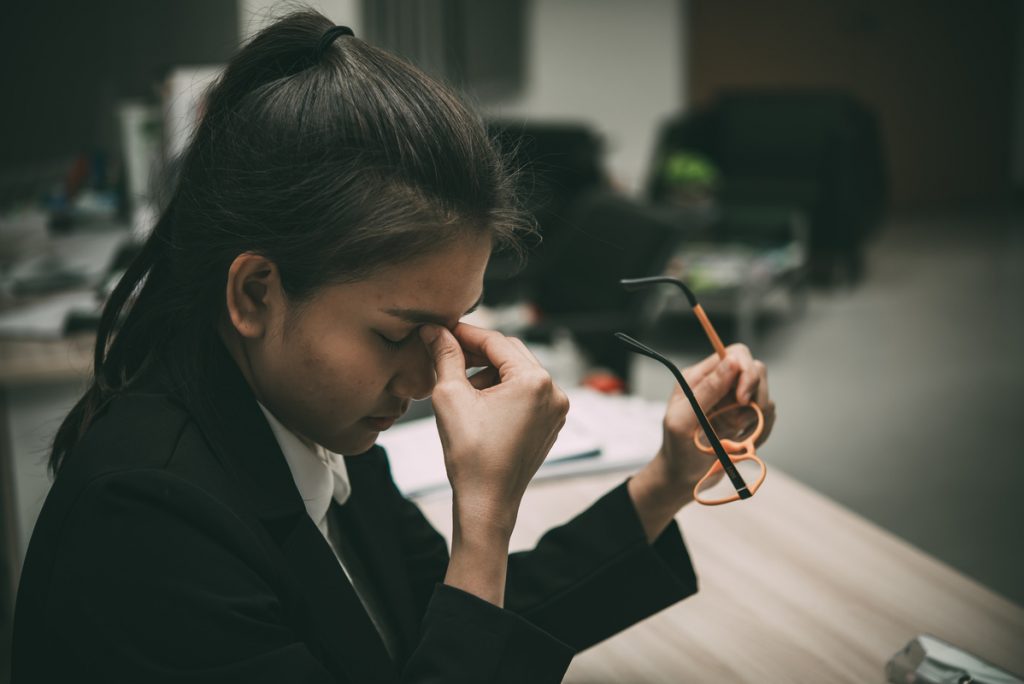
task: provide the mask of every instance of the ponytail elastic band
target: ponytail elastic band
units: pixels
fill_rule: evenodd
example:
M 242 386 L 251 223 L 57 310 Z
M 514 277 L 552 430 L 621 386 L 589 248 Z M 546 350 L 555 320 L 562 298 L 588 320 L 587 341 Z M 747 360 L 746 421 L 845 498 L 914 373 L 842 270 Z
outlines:
M 355 37 L 352 29 L 346 26 L 334 26 L 326 31 L 319 41 L 316 54 L 318 60 L 339 35 L 346 35 Z

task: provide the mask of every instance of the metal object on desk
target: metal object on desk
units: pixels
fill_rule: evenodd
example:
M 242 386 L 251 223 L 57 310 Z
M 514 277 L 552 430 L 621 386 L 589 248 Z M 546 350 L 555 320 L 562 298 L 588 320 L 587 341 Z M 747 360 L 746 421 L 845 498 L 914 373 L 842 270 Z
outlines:
M 965 651 L 928 634 L 923 634 L 912 640 L 886 664 L 887 680 L 893 684 L 1024 684 L 1024 680 Z

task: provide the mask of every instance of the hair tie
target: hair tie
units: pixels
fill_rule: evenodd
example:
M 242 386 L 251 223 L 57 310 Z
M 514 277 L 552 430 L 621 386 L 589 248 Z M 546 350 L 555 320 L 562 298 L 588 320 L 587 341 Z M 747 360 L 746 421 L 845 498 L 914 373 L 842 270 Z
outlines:
M 326 50 L 334 41 L 338 36 L 343 35 L 354 36 L 353 30 L 346 26 L 334 26 L 326 31 L 321 38 L 318 44 L 316 52 L 317 59 L 320 59 Z

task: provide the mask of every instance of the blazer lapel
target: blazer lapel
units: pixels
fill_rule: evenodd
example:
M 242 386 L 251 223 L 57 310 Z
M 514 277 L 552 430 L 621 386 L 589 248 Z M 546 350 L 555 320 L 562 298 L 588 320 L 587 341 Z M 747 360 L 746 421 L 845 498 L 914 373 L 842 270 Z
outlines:
M 280 548 L 295 580 L 292 588 L 301 595 L 306 614 L 299 616 L 301 623 L 308 625 L 315 652 L 334 672 L 343 672 L 354 682 L 390 683 L 397 681 L 397 671 L 375 627 L 366 612 L 362 603 L 344 574 L 336 558 L 317 528 L 304 512 L 282 541 Z
M 378 478 L 364 477 L 363 470 L 373 469 L 369 461 L 375 456 L 368 454 L 364 456 L 347 457 L 346 461 L 352 486 L 352 494 L 342 510 L 346 519 L 346 532 L 352 536 L 352 541 L 373 579 L 401 641 L 401 652 L 395 656 L 400 663 L 405 661 L 418 637 L 421 615 L 416 614 L 412 592 L 399 546 L 393 541 L 401 537 L 394 528 L 393 514 L 380 504 L 387 498 L 379 489 Z
M 288 575 L 288 591 L 300 599 L 289 606 L 298 629 L 316 654 L 336 674 L 357 682 L 397 682 L 397 672 L 376 629 L 326 541 L 308 515 L 280 448 L 247 383 L 225 348 L 218 342 L 211 369 L 216 414 L 198 410 L 190 410 L 225 468 L 234 475 L 244 493 L 243 502 L 259 521 L 267 535 L 280 550 Z

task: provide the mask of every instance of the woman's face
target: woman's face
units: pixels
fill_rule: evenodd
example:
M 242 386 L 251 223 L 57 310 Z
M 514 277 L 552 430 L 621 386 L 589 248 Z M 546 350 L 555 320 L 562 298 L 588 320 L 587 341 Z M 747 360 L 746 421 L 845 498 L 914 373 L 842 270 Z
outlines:
M 436 381 L 432 360 L 417 331 L 425 321 L 452 327 L 481 301 L 484 271 L 492 248 L 489 235 L 465 237 L 457 244 L 397 266 L 387 267 L 361 282 L 326 286 L 301 306 L 289 302 L 281 289 L 275 264 L 255 254 L 240 255 L 230 267 L 228 287 L 228 346 L 258 399 L 288 428 L 301 437 L 344 455 L 363 453 L 373 445 L 379 432 L 407 410 L 411 400 L 429 397 Z

